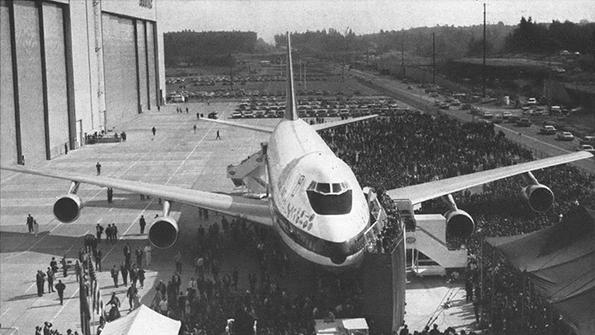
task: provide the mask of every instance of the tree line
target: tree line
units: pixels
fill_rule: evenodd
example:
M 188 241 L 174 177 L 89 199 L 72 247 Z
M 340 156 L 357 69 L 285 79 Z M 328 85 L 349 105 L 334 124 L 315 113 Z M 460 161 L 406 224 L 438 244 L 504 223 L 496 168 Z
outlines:
M 229 66 L 234 63 L 233 53 L 253 53 L 257 48 L 258 43 L 257 34 L 254 32 L 230 31 L 219 31 L 197 32 L 189 30 L 177 32 L 169 32 L 164 34 L 164 42 L 165 64 L 169 66 L 173 66 L 185 63 L 192 65 L 206 65 Z

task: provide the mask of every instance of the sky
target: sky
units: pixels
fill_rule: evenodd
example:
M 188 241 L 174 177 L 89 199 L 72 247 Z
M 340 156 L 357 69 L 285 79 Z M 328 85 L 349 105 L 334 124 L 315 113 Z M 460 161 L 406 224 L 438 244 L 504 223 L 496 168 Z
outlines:
M 191 29 L 197 31 L 212 31 L 227 30 L 254 31 L 267 42 L 272 43 L 274 35 L 279 33 L 333 28 L 343 32 L 350 28 L 357 34 L 373 33 L 382 30 L 397 30 L 423 26 L 448 25 L 465 26 L 483 23 L 483 3 L 487 2 L 487 23 L 519 24 L 521 16 L 531 17 L 538 22 L 550 22 L 554 20 L 579 22 L 584 19 L 595 23 L 595 0 L 390 0 L 202 0 L 155 0 L 158 22 L 163 32 Z

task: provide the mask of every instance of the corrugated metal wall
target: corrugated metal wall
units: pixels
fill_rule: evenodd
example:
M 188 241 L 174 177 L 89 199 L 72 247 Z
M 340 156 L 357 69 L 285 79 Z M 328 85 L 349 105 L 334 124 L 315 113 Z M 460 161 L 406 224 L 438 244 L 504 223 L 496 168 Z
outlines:
M 69 138 L 68 97 L 67 75 L 66 71 L 63 11 L 62 6 L 48 3 L 43 3 L 43 10 L 44 32 L 47 85 L 49 142 L 50 156 L 53 157 L 65 153 L 65 146 L 68 142 Z
M 13 3 L 14 9 L 15 27 L 16 53 L 16 58 L 18 70 L 18 93 L 22 150 L 25 160 L 41 160 L 46 158 L 45 139 L 44 110 L 41 53 L 39 14 L 37 6 L 33 1 L 16 1 Z
M 108 129 L 132 118 L 139 112 L 138 99 L 137 71 L 136 52 L 136 44 L 134 30 L 134 23 L 132 19 L 124 18 L 104 13 L 102 14 L 103 36 L 103 46 L 105 81 L 106 117 L 106 125 Z
M 6 0 L 0 0 L 0 39 L 2 46 L 0 49 L 0 72 L 2 75 L 0 82 L 0 104 L 1 108 L 0 123 L 1 142 L 0 149 L 0 159 L 3 164 L 15 164 L 17 161 L 17 152 L 15 120 L 14 90 L 13 85 L 12 55 L 11 32 L 8 4 Z

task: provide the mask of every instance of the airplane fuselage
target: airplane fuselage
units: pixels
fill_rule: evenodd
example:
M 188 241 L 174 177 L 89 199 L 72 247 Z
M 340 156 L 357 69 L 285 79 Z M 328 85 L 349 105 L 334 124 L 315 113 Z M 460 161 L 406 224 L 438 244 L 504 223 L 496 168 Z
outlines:
M 351 267 L 361 263 L 365 243 L 364 232 L 370 223 L 369 208 L 363 191 L 350 167 L 336 156 L 314 129 L 302 120 L 288 120 L 284 119 L 276 127 L 270 138 L 267 149 L 267 171 L 269 179 L 269 190 L 270 208 L 275 228 L 286 245 L 300 256 L 314 263 L 333 268 Z

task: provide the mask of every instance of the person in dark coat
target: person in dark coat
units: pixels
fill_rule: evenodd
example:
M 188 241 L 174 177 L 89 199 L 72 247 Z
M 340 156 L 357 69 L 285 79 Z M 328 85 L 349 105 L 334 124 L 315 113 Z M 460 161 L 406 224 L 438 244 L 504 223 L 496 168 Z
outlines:
M 131 249 L 129 244 L 127 243 L 123 248 L 123 253 L 125 257 L 125 266 L 128 268 L 132 267 L 131 266 Z
M 128 268 L 124 265 L 126 264 L 121 264 L 120 269 L 122 275 L 122 279 L 125 286 L 128 286 Z
M 101 241 L 102 235 L 104 231 L 104 227 L 97 223 L 96 228 L 96 234 L 98 243 L 102 242 Z
M 143 254 L 142 247 L 141 249 L 140 247 L 135 250 L 136 262 L 137 265 L 140 266 L 142 265 L 142 261 L 144 253 Z
M 54 273 L 50 267 L 48 267 L 46 272 L 48 285 L 48 293 L 54 292 L 54 288 L 53 283 L 55 278 L 55 274 Z
M 65 285 L 60 279 L 59 281 L 56 285 L 55 288 L 58 294 L 61 306 L 63 303 L 63 299 L 64 295 Z
M 101 171 L 101 165 L 99 161 L 98 161 L 96 165 L 97 176 L 98 175 L 100 175 Z
M 145 273 L 144 269 L 141 267 L 140 266 L 137 273 L 140 286 L 141 290 L 144 287 Z
M 26 223 L 28 228 L 28 232 L 31 233 L 34 231 L 33 224 L 34 219 L 33 218 L 31 215 L 32 214 L 28 214 L 26 221 Z
M 142 214 L 139 220 L 140 230 L 140 234 L 144 234 L 144 232 L 146 225 L 146 221 L 143 215 Z
M 36 279 L 37 291 L 38 296 L 43 296 L 44 290 L 44 286 L 45 278 L 44 280 L 45 274 L 40 270 L 39 269 L 36 275 Z
M 119 273 L 117 267 L 116 269 L 116 265 L 114 265 L 111 270 L 111 276 L 113 280 L 114 284 L 115 287 L 118 288 L 118 275 Z

